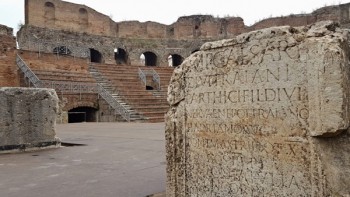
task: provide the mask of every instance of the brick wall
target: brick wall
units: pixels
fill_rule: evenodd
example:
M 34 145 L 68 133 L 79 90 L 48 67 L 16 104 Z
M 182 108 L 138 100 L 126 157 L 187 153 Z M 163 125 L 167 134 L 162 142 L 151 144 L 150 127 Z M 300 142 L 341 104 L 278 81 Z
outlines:
M 13 34 L 13 29 L 2 25 L 0 25 L 0 87 L 3 86 L 7 86 L 12 87 L 20 85 L 18 80 L 17 73 L 17 67 L 15 63 L 16 53 L 16 42 L 15 37 L 11 34 Z

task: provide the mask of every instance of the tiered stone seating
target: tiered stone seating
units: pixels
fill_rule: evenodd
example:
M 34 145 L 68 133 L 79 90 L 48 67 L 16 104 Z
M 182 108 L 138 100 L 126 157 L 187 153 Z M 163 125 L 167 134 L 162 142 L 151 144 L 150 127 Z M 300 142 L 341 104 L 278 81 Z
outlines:
M 138 73 L 139 66 L 125 65 L 94 64 L 94 67 L 104 76 L 109 80 L 126 103 L 131 106 L 137 111 L 145 117 L 147 122 L 160 122 L 164 121 L 164 115 L 168 109 L 168 104 L 166 100 L 166 94 L 173 68 L 167 67 L 139 67 L 145 70 L 153 68 L 159 74 L 161 82 L 161 90 L 146 90 L 146 88 L 139 78 Z
M 20 55 L 30 68 L 36 74 L 40 80 L 55 81 L 69 82 L 86 83 L 96 83 L 96 80 L 92 77 L 88 71 L 88 65 L 86 60 L 84 59 L 75 58 L 62 56 L 57 56 L 54 54 L 47 54 L 43 53 L 39 55 L 38 53 L 26 51 L 21 51 Z
M 101 64 L 94 64 L 94 66 L 108 81 L 107 89 L 111 89 L 110 93 L 118 92 L 118 97 L 120 96 L 125 103 L 144 117 L 146 122 L 164 122 L 164 115 L 168 109 L 168 104 L 166 100 L 167 94 L 167 89 L 173 70 L 171 67 L 151 67 L 127 65 Z M 20 55 L 22 58 L 32 70 L 39 78 L 41 80 L 86 83 L 97 83 L 98 80 L 95 79 L 89 71 L 87 59 L 72 58 L 74 57 L 57 56 L 54 54 L 39 54 L 34 52 L 22 51 L 21 50 Z M 139 78 L 138 73 L 139 67 L 144 70 L 153 69 L 159 74 L 161 85 L 160 89 L 154 84 L 149 84 L 155 88 L 152 90 L 146 90 L 146 88 Z M 151 76 L 149 76 L 147 81 L 151 82 Z
M 77 73 L 62 71 L 52 71 L 40 70 L 32 69 L 33 72 L 37 75 L 40 80 L 60 81 L 69 82 L 89 83 L 96 83 L 96 80 L 91 76 L 87 73 Z

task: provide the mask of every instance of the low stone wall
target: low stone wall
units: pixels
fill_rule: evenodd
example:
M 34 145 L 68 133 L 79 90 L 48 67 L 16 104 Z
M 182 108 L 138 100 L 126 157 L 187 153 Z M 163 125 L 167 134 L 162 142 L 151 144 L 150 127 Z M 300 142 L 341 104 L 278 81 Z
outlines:
M 58 110 L 58 98 L 54 90 L 49 89 L 19 88 L 8 88 L 4 87 L 0 89 L 0 104 L 1 108 L 0 113 L 0 153 L 34 150 L 45 148 L 60 147 L 60 140 L 56 136 L 55 130 L 57 110 Z

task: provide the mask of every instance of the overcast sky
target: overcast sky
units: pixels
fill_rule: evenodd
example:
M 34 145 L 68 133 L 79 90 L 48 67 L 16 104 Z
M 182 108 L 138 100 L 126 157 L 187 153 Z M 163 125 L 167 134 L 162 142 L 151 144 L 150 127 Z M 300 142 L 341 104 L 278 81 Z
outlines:
M 67 1 L 80 4 L 84 4 L 106 15 L 110 16 L 114 21 L 137 20 L 142 22 L 149 21 L 153 21 L 165 24 L 170 24 L 176 21 L 178 17 L 197 14 L 209 14 L 215 16 L 239 16 L 243 18 L 246 25 L 251 25 L 260 20 L 265 18 L 292 14 L 309 13 L 318 8 L 328 5 L 337 5 L 341 3 L 346 3 L 349 1 L 319 0 L 245 0 L 176 0 L 172 1 L 168 0 L 67 0 Z M 16 30 L 19 23 L 24 23 L 24 0 L 0 0 L 0 24 L 10 26 Z

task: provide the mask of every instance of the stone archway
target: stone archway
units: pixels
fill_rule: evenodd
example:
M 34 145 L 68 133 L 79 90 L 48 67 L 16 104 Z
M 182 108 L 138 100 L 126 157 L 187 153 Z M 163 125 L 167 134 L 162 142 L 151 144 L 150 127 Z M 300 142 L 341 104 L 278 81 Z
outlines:
M 172 54 L 168 56 L 168 65 L 172 67 L 176 67 L 180 65 L 182 64 L 180 63 L 182 63 L 184 59 L 181 55 L 176 54 Z
M 82 106 L 84 107 L 77 107 L 72 109 L 68 111 L 68 123 L 89 122 L 96 122 L 97 120 L 97 109 L 96 109 L 92 107 L 88 107 Z
M 102 63 L 102 55 L 99 51 L 92 48 L 90 48 L 90 61 L 96 63 Z
M 141 62 L 144 61 L 144 65 L 147 66 L 157 66 L 157 55 L 154 53 L 150 51 L 146 51 L 148 52 L 145 52 L 140 56 Z M 144 58 L 143 60 L 141 59 Z
M 114 57 L 117 64 L 128 64 L 129 60 L 128 62 L 128 55 L 126 51 L 124 49 L 120 48 L 115 48 L 114 51 Z

